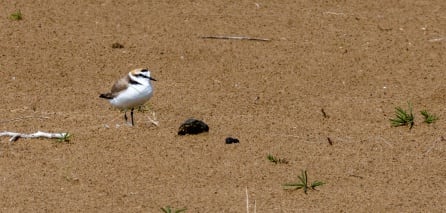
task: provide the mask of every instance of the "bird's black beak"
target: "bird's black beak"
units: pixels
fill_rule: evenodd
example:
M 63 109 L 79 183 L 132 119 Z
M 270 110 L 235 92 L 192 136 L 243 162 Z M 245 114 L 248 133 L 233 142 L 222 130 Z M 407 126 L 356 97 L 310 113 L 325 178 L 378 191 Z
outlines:
M 157 81 L 157 80 L 151 77 L 148 78 L 153 81 Z

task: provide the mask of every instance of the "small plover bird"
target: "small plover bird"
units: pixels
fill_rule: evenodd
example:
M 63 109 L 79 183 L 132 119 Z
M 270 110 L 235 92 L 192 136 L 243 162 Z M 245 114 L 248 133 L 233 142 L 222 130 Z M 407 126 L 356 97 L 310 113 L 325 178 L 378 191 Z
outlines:
M 116 81 L 112 87 L 111 92 L 100 94 L 100 98 L 108 99 L 112 106 L 125 111 L 124 117 L 127 122 L 127 116 L 126 111 L 130 109 L 131 111 L 131 123 L 134 127 L 133 112 L 134 108 L 142 105 L 148 101 L 152 97 L 153 93 L 153 89 L 150 81 L 157 81 L 151 77 L 149 69 L 135 69 L 131 71 L 127 75 Z

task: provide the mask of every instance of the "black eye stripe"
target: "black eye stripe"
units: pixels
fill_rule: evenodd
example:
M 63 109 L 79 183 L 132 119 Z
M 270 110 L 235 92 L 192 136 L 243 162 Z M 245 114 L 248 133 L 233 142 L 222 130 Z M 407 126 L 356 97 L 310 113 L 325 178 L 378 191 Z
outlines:
M 131 79 L 129 80 L 129 84 L 139 85 L 142 84 L 138 82 Z
M 150 70 L 146 69 L 142 69 L 141 72 L 148 72 Z
M 138 77 L 149 78 L 149 77 L 143 74 L 137 74 L 136 76 Z

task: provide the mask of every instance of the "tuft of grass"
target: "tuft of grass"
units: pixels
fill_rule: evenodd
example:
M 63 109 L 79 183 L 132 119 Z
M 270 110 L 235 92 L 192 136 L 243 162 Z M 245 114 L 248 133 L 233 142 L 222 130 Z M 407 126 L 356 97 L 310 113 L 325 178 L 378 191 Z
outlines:
M 15 21 L 21 20 L 23 19 L 22 14 L 20 10 L 19 10 L 16 12 L 11 14 L 10 17 L 12 20 L 17 20 Z
M 413 127 L 414 123 L 414 118 L 412 105 L 409 101 L 408 104 L 409 108 L 409 112 L 408 112 L 400 107 L 395 107 L 396 111 L 395 112 L 396 118 L 392 119 L 390 119 L 390 121 L 393 127 L 404 126 L 408 125 L 410 130 Z
M 67 133 L 63 133 L 62 132 L 63 136 L 62 138 L 58 138 L 57 141 L 57 142 L 61 143 L 66 142 L 64 143 L 69 143 L 71 139 L 72 135 L 73 134 Z
M 267 157 L 268 160 L 273 163 L 278 164 L 288 164 L 288 160 L 284 159 L 281 159 L 274 156 L 270 154 L 268 154 Z
M 168 206 L 164 208 L 161 208 L 161 210 L 165 213 L 179 213 L 184 212 L 188 209 L 184 208 L 180 209 L 176 210 L 175 211 L 172 207 Z
M 308 171 L 304 170 L 301 172 L 301 176 L 298 176 L 299 182 L 291 183 L 287 183 L 283 185 L 284 189 L 287 190 L 294 190 L 303 189 L 305 194 L 307 194 L 308 189 L 316 190 L 316 187 L 324 185 L 326 183 L 319 181 L 315 181 L 310 184 L 312 185 L 308 185 L 308 179 L 307 172 Z
M 431 114 L 426 111 L 428 110 L 423 110 L 419 112 L 424 116 L 424 122 L 430 124 L 435 122 L 439 119 L 438 116 L 434 115 L 436 114 Z
M 137 107 L 136 109 L 138 112 L 142 112 L 142 113 L 146 112 L 151 111 L 151 107 L 150 103 L 148 103 Z

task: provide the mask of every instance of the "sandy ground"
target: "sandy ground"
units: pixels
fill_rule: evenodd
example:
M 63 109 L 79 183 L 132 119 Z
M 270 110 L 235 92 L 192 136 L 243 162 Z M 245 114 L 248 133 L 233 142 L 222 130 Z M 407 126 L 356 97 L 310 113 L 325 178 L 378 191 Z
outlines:
M 70 132 L 73 136 L 70 143 L 60 143 L 52 139 L 22 139 L 10 144 L 7 137 L 0 137 L 0 208 L 2 212 L 161 212 L 160 207 L 188 208 L 186 212 L 246 212 L 246 189 L 249 196 L 249 210 L 259 212 L 446 212 L 446 132 L 446 114 L 444 110 L 446 91 L 446 0 L 364 1 L 180 1 L 61 1 L 4 1 L 0 3 L 0 87 L 2 92 L 0 106 L 0 131 L 31 133 L 36 131 L 55 132 Z M 132 127 L 125 124 L 122 113 L 97 95 L 109 90 L 115 80 L 137 67 L 148 67 L 156 80 L 154 97 L 149 101 L 150 112 L 135 112 L 136 126 Z M 416 124 L 410 131 L 408 127 L 391 127 L 389 119 L 394 117 L 395 107 L 407 108 L 407 101 L 412 102 Z M 177 136 L 179 124 L 191 117 L 203 120 L 210 126 L 210 132 L 199 135 Z M 310 182 L 318 180 L 327 183 L 305 195 L 302 190 L 285 191 L 282 184 L 297 181 L 302 169 L 306 170 Z M 241 40 L 215 40 L 199 38 L 211 35 L 232 35 L 268 38 L 269 42 Z M 425 124 L 419 111 L 425 109 L 440 117 L 435 124 Z M 289 164 L 274 164 L 266 159 L 268 154 L 287 159 Z M 147 120 L 153 111 L 161 125 L 157 128 Z M 20 10 L 24 18 L 19 21 L 11 20 L 9 15 Z M 224 139 L 229 136 L 236 137 L 241 143 L 227 145 Z M 111 48 L 114 42 L 121 43 L 125 48 Z

